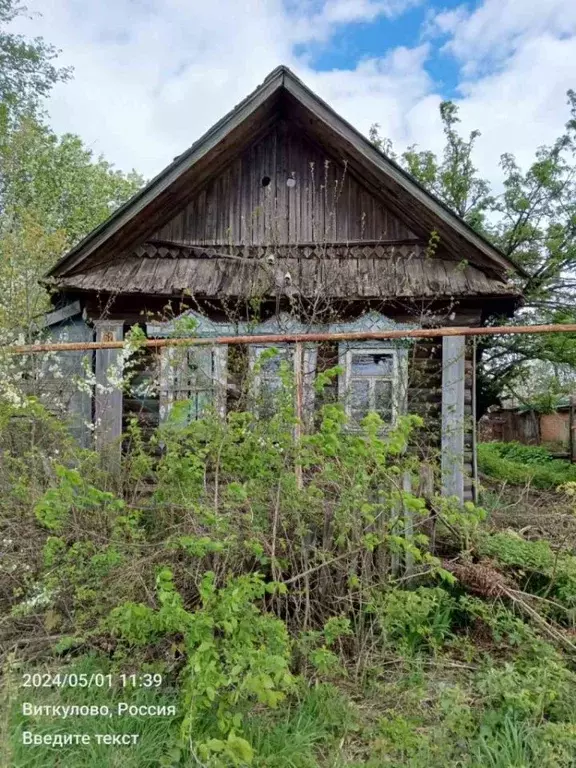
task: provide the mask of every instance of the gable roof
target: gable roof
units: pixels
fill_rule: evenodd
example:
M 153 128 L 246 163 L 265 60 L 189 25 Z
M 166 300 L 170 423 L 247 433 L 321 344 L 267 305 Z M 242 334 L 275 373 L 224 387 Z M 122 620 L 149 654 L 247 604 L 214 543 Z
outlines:
M 177 205 L 189 191 L 191 182 L 197 186 L 213 171 L 214 165 L 225 163 L 241 144 L 254 137 L 255 132 L 267 128 L 275 117 L 282 99 L 287 103 L 305 130 L 346 157 L 379 192 L 387 196 L 410 226 L 428 235 L 435 229 L 452 251 L 498 275 L 511 271 L 523 274 L 522 270 L 421 185 L 397 164 L 372 145 L 370 141 L 336 113 L 285 66 L 280 66 L 271 72 L 263 83 L 127 202 L 58 261 L 47 273 L 47 277 L 57 278 L 74 271 L 89 259 L 91 265 L 109 261 L 110 253 L 125 252 L 142 240 L 169 216 L 173 214 Z

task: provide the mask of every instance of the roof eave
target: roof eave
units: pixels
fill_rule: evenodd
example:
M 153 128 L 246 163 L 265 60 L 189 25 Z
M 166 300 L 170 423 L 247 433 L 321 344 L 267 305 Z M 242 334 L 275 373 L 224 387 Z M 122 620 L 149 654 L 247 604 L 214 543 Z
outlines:
M 284 85 L 286 67 L 279 67 L 272 71 L 263 83 L 215 124 L 186 151 L 177 157 L 145 186 L 63 256 L 44 274 L 44 278 L 55 276 L 65 264 L 71 269 L 81 258 L 90 254 L 123 226 L 125 222 L 134 216 L 157 195 L 188 170 L 231 130 Z
M 382 172 L 387 174 L 409 194 L 417 199 L 463 238 L 504 271 L 513 271 L 524 277 L 528 276 L 522 268 L 502 253 L 455 214 L 441 201 L 423 187 L 396 163 L 379 150 L 353 126 L 341 117 L 285 66 L 280 66 L 271 72 L 262 84 L 214 125 L 187 150 L 178 157 L 133 197 L 66 254 L 46 273 L 45 278 L 63 274 L 76 266 L 115 234 L 183 174 L 189 170 L 235 128 L 239 125 L 276 92 L 283 88 L 317 118 L 337 133 L 369 162 Z
M 517 264 L 471 227 L 434 194 L 426 189 L 412 176 L 383 152 L 375 147 L 372 142 L 350 123 L 334 111 L 332 107 L 311 90 L 291 70 L 285 69 L 284 87 L 292 96 L 300 101 L 321 120 L 328 122 L 333 130 L 338 130 L 338 126 L 342 126 L 346 132 L 338 131 L 343 137 L 355 145 L 358 149 L 362 148 L 363 154 L 383 171 L 390 174 L 407 192 L 413 194 L 418 191 L 421 203 L 429 207 L 432 202 L 436 213 L 487 256 L 500 263 L 503 268 L 514 271 L 524 277 L 530 277 L 523 268 Z

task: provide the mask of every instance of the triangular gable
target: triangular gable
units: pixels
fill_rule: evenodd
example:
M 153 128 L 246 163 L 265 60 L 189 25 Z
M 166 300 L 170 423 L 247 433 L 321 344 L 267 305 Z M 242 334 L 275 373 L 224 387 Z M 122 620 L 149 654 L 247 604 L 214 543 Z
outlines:
M 206 183 L 202 189 L 190 198 L 177 214 L 148 238 L 150 242 L 223 245 L 241 244 L 246 245 L 373 242 L 416 241 L 418 236 L 387 207 L 381 196 L 368 189 L 346 166 L 328 153 L 325 148 L 310 142 L 301 128 L 292 126 L 288 121 L 280 119 L 273 127 Z
M 90 264 L 101 263 L 120 253 L 124 253 L 149 237 L 177 214 L 178 210 L 212 177 L 223 169 L 258 136 L 266 135 L 281 115 L 295 124 L 299 124 L 316 143 L 329 149 L 332 155 L 342 158 L 353 175 L 364 180 L 366 185 L 387 200 L 395 215 L 409 226 L 419 237 L 429 238 L 433 230 L 438 233 L 442 245 L 456 257 L 482 266 L 500 275 L 519 268 L 422 187 L 409 175 L 377 149 L 362 135 L 313 93 L 287 68 L 279 67 L 271 73 L 261 86 L 207 132 L 204 136 L 57 263 L 48 273 L 48 277 L 58 277 L 76 270 L 88 260 Z
M 400 323 L 376 311 L 369 311 L 350 321 L 331 324 L 328 329 L 330 332 L 341 333 L 350 333 L 368 331 L 408 330 L 418 327 L 416 323 Z

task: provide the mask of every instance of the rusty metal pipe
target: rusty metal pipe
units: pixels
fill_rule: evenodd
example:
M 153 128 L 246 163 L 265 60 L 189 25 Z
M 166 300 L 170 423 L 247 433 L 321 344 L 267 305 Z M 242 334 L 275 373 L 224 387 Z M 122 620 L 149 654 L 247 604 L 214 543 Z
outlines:
M 253 344 L 266 344 L 334 341 L 381 340 L 404 338 L 434 338 L 452 336 L 480 336 L 555 333 L 576 333 L 576 324 L 558 324 L 554 325 L 522 326 L 464 327 L 422 328 L 400 330 L 345 332 L 315 332 L 304 334 L 279 334 L 206 337 L 148 339 L 138 343 L 138 347 L 159 348 L 172 346 Z M 98 342 L 72 342 L 0 347 L 0 352 L 12 354 L 33 354 L 45 352 L 84 351 L 107 349 L 120 349 L 125 345 L 126 341 L 102 341 Z

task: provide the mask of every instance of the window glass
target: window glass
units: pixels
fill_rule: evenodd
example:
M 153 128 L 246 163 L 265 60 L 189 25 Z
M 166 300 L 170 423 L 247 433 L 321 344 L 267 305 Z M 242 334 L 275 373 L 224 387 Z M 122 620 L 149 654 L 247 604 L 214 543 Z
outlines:
M 261 348 L 257 350 L 257 358 L 259 365 L 257 372 L 258 393 L 257 398 L 258 415 L 262 418 L 271 418 L 278 410 L 278 401 L 284 386 L 281 375 L 281 369 L 284 364 L 291 365 L 292 357 L 292 350 L 285 347 L 278 347 L 274 355 L 270 356 L 269 348 Z
M 288 360 L 288 351 L 284 349 L 279 349 L 271 358 L 266 355 L 265 359 L 261 360 L 260 370 L 262 375 L 266 377 L 269 376 L 275 377 L 279 375 L 282 363 Z
M 392 421 L 392 381 L 380 380 L 376 380 L 374 383 L 374 409 L 381 417 L 384 421 L 388 422 Z
M 211 349 L 203 350 L 189 350 L 183 380 L 180 385 L 182 397 L 188 401 L 188 420 L 196 420 L 201 419 L 214 400 L 215 384 L 214 358 Z
M 354 422 L 360 422 L 370 409 L 370 382 L 367 380 L 352 380 L 350 390 L 350 413 L 351 417 Z
M 352 357 L 351 372 L 352 376 L 390 376 L 393 372 L 393 359 L 391 354 L 373 354 L 353 353 Z
M 394 353 L 390 352 L 366 351 L 357 350 L 350 353 L 348 359 L 349 368 L 347 372 L 348 392 L 346 405 L 351 421 L 357 425 L 370 412 L 376 412 L 387 423 L 392 423 L 394 416 L 394 391 L 396 371 Z

